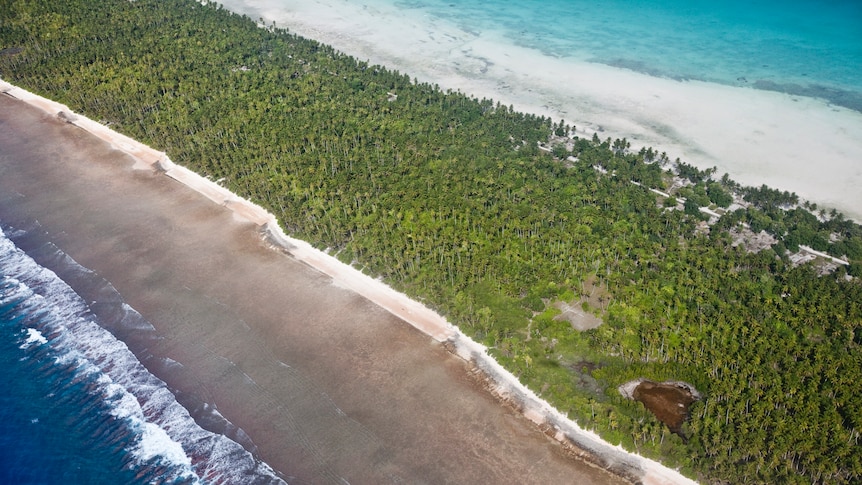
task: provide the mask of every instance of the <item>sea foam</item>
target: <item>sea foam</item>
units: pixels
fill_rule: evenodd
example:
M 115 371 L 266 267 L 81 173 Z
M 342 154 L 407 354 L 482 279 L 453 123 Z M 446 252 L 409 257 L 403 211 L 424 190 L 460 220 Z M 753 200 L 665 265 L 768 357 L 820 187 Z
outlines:
M 20 348 L 25 349 L 34 344 L 42 344 L 47 343 L 47 339 L 37 330 L 32 328 L 27 328 L 27 338 Z

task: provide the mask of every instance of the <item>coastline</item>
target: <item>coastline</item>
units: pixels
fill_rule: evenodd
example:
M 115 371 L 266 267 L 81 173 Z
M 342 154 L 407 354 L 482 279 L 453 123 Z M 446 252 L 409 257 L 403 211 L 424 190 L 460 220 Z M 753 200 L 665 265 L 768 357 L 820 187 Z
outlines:
M 635 149 L 650 146 L 703 169 L 714 166 L 742 185 L 767 186 L 796 193 L 803 199 L 838 209 L 854 220 L 862 220 L 862 166 L 862 139 L 853 135 L 862 131 L 862 113 L 831 105 L 823 100 L 751 88 L 656 77 L 621 68 L 573 59 L 549 57 L 537 50 L 522 47 L 494 34 L 473 32 L 436 18 L 413 15 L 377 2 L 359 5 L 339 0 L 320 0 L 312 3 L 274 2 L 267 0 L 227 0 L 227 9 L 270 23 L 331 46 L 354 57 L 399 70 L 424 81 L 481 98 L 486 97 L 528 112 L 575 124 L 580 136 L 627 138 Z
M 695 483 L 656 462 L 628 452 L 600 440 L 594 433 L 582 429 L 523 386 L 487 354 L 487 349 L 465 336 L 455 327 L 426 307 L 370 277 L 301 241 L 291 238 L 283 233 L 272 215 L 212 182 L 182 167 L 173 164 L 166 155 L 86 118 L 70 112 L 66 107 L 13 86 L 0 80 L 0 92 L 25 102 L 51 116 L 76 125 L 134 160 L 134 172 L 147 171 L 164 174 L 231 211 L 234 220 L 252 224 L 279 250 L 331 279 L 330 285 L 348 290 L 365 298 L 444 346 L 451 352 L 478 369 L 485 386 L 492 394 L 532 422 L 547 436 L 562 444 L 568 451 L 591 463 L 633 481 L 651 484 Z

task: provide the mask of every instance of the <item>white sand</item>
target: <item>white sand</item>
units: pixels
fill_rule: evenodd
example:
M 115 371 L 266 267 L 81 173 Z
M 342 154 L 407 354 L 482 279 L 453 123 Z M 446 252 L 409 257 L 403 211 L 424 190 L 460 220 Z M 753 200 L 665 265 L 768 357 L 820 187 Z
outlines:
M 0 79 L 0 93 L 5 93 L 53 115 L 57 115 L 71 123 L 82 128 L 115 148 L 131 155 L 136 161 L 135 169 L 147 169 L 167 159 L 166 155 L 124 135 L 114 132 L 107 127 L 85 117 L 76 115 L 65 105 L 46 99 L 10 84 Z
M 63 117 L 135 159 L 135 168 L 149 167 L 153 170 L 164 170 L 165 174 L 233 211 L 234 215 L 264 228 L 275 241 L 292 256 L 332 278 L 333 284 L 354 291 L 438 341 L 451 343 L 456 353 L 466 360 L 475 362 L 493 382 L 492 392 L 521 404 L 523 415 L 538 425 L 549 425 L 557 430 L 556 439 L 562 442 L 572 441 L 583 448 L 599 454 L 612 462 L 628 462 L 643 470 L 643 483 L 656 485 L 691 484 L 695 482 L 656 462 L 631 453 L 603 441 L 595 433 L 585 430 L 562 414 L 523 385 L 488 354 L 486 347 L 473 341 L 439 315 L 421 304 L 315 248 L 306 242 L 292 238 L 283 233 L 272 214 L 195 173 L 170 161 L 165 154 L 131 139 L 87 118 L 73 113 L 65 106 L 9 84 L 0 79 L 0 91 L 30 104 L 53 116 L 63 113 Z
M 564 120 L 586 130 L 587 136 L 598 130 L 602 139 L 624 137 L 632 141 L 633 147 L 651 146 L 702 168 L 717 166 L 719 175 L 726 173 L 740 183 L 789 190 L 820 205 L 837 208 L 859 222 L 862 216 L 862 113 L 828 105 L 825 101 L 746 88 L 725 86 L 710 83 L 657 78 L 622 69 L 568 59 L 548 57 L 535 50 L 515 46 L 506 40 L 468 32 L 436 19 L 391 8 L 373 0 L 358 3 L 341 0 L 227 0 L 222 2 L 227 8 L 276 25 L 333 46 L 360 59 L 381 64 L 446 88 L 514 105 L 517 109 Z

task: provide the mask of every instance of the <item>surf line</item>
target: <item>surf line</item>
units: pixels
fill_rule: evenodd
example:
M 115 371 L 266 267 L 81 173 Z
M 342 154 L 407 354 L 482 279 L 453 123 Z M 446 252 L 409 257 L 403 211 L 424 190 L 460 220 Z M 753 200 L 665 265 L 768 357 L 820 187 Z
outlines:
M 512 406 L 548 436 L 562 444 L 566 451 L 594 466 L 601 468 L 632 482 L 653 485 L 690 485 L 696 482 L 659 463 L 610 444 L 591 431 L 584 429 L 536 395 L 492 357 L 485 346 L 474 341 L 436 312 L 370 276 L 301 240 L 293 238 L 284 233 L 273 214 L 221 186 L 215 182 L 171 161 L 167 155 L 73 111 L 66 106 L 13 85 L 0 78 L 0 92 L 37 108 L 49 115 L 78 127 L 127 155 L 134 161 L 134 169 L 161 172 L 231 211 L 236 220 L 256 225 L 273 248 L 284 252 L 331 278 L 333 284 L 361 295 L 445 346 L 449 351 L 475 366 L 489 391 L 502 402 Z

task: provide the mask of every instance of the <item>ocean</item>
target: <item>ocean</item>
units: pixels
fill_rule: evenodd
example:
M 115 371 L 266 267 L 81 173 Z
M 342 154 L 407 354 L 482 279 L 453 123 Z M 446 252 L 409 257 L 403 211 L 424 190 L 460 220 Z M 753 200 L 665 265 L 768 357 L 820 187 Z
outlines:
M 283 483 L 275 473 L 234 440 L 201 428 L 164 383 L 152 375 L 125 343 L 105 328 L 112 328 L 116 334 L 137 334 L 129 340 L 140 343 L 152 336 L 152 326 L 122 300 L 112 286 L 58 250 L 52 243 L 40 240 L 37 227 L 26 231 L 3 227 L 0 238 L 0 363 L 3 367 L 0 401 L 0 482 L 19 484 L 106 484 Z M 42 266 L 16 245 L 15 240 L 23 241 L 37 256 L 58 266 L 79 283 L 92 285 L 101 298 L 88 304 L 56 274 Z M 110 320 L 96 315 L 92 306 L 101 306 L 100 315 L 114 315 Z M 210 410 L 210 422 L 219 418 L 217 411 Z M 140 345 L 139 355 L 146 355 L 145 345 Z M 150 365 L 176 365 L 169 361 Z

